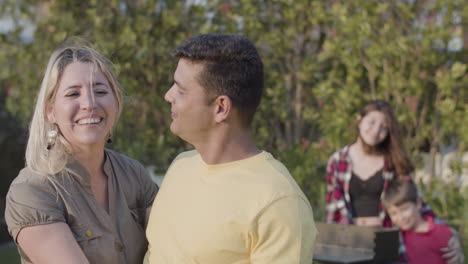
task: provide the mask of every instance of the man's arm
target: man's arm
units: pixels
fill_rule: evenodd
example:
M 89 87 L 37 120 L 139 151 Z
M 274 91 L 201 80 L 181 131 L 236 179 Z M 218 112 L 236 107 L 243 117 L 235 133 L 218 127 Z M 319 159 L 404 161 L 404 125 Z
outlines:
M 282 198 L 275 201 L 262 211 L 258 217 L 252 232 L 251 263 L 256 264 L 269 263 L 267 264 L 284 263 L 299 264 L 312 263 L 312 258 L 317 232 L 313 218 L 312 210 L 307 201 L 305 201 L 297 195 Z

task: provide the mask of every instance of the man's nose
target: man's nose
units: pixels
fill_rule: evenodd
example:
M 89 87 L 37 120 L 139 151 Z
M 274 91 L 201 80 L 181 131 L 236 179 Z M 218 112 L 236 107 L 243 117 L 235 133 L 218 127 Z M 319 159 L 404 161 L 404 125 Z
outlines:
M 173 88 L 175 86 L 171 86 L 167 92 L 165 93 L 164 98 L 167 102 L 171 103 L 173 102 L 173 98 L 172 94 Z

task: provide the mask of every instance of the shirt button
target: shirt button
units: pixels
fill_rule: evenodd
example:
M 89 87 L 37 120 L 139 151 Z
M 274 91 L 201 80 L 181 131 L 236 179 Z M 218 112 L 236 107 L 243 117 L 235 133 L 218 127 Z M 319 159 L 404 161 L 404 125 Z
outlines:
M 122 252 L 123 251 L 123 247 L 120 243 L 116 242 L 115 243 L 115 248 L 118 252 Z
M 85 234 L 89 239 L 92 235 L 92 231 L 89 229 L 87 229 L 85 233 Z

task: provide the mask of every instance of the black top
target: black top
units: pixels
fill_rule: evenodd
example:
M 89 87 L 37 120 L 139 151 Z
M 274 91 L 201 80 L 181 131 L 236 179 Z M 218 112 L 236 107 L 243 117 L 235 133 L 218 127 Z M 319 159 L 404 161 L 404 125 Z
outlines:
M 380 170 L 366 180 L 360 179 L 353 171 L 350 181 L 349 191 L 351 199 L 352 211 L 353 217 L 371 217 L 379 215 L 379 210 L 380 198 L 383 191 L 384 181 L 382 173 L 384 171 Z

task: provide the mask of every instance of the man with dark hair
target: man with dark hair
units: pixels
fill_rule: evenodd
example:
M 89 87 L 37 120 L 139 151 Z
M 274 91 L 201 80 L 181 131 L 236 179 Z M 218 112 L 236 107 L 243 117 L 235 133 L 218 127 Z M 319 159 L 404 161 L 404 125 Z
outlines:
M 245 37 L 238 35 L 208 34 L 189 39 L 173 53 L 179 60 L 174 76 L 174 83 L 164 97 L 171 105 L 172 122 L 170 128 L 172 132 L 194 146 L 195 150 L 179 154 L 170 167 L 154 203 L 147 230 L 149 246 L 144 263 L 274 263 L 311 263 L 316 231 L 310 204 L 286 168 L 270 154 L 257 148 L 253 140 L 250 128 L 253 116 L 260 102 L 263 89 L 263 64 L 255 46 Z

